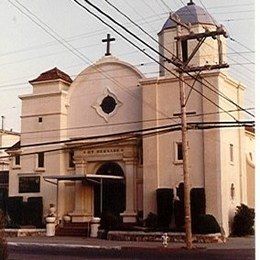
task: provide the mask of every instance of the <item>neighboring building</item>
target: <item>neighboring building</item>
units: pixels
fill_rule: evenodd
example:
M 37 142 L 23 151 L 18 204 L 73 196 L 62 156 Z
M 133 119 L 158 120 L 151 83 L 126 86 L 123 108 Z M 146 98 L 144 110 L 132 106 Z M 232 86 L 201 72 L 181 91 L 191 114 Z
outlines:
M 179 97 L 179 80 L 161 67 L 159 78 L 147 78 L 135 67 L 109 55 L 84 70 L 72 81 L 68 75 L 56 68 L 43 73 L 37 78 L 30 82 L 34 93 L 21 96 L 22 104 L 21 127 L 21 149 L 15 150 L 24 153 L 33 153 L 21 157 L 20 168 L 11 168 L 9 196 L 43 196 L 45 213 L 50 203 L 57 204 L 58 216 L 61 220 L 64 214 L 69 214 L 72 218 L 72 222 L 84 222 L 95 216 L 100 216 L 100 211 L 109 210 L 122 215 L 124 222 L 135 222 L 138 211 L 143 211 L 144 218 L 151 212 L 156 212 L 156 189 L 161 188 L 176 188 L 183 181 L 182 166 L 181 137 L 180 131 L 154 135 L 138 136 L 123 140 L 110 134 L 126 132 L 143 128 L 157 127 L 181 122 L 179 118 L 172 115 L 180 112 Z M 204 188 L 206 196 L 206 212 L 214 215 L 227 234 L 229 230 L 230 217 L 234 212 L 236 205 L 243 203 L 253 206 L 254 197 L 251 191 L 254 184 L 254 134 L 242 128 L 216 128 L 216 129 L 189 131 L 190 174 L 192 187 Z M 188 117 L 189 122 L 231 121 L 230 116 L 209 102 L 196 92 L 192 91 L 187 104 L 187 111 L 196 112 L 196 116 Z M 214 70 L 201 73 L 200 77 L 203 82 L 209 81 L 218 90 L 222 92 L 236 103 L 243 107 L 244 87 L 229 76 L 227 71 Z M 215 31 L 215 21 L 206 11 L 194 4 L 190 4 L 176 12 L 184 23 L 190 22 L 194 32 L 205 32 L 205 27 Z M 219 59 L 217 46 L 214 39 L 208 38 L 189 66 L 195 66 L 214 63 Z M 176 54 L 174 40 L 176 33 L 176 24 L 168 19 L 159 34 L 159 42 Z M 237 108 L 199 83 L 195 82 L 194 87 L 225 110 L 233 110 Z M 191 44 L 183 47 L 183 52 L 191 53 L 195 45 L 195 41 Z M 234 111 L 230 113 L 237 119 L 243 119 L 242 112 Z M 23 147 L 32 144 L 49 142 L 49 145 L 28 147 Z M 161 60 L 169 70 L 176 70 L 173 66 Z M 185 75 L 185 82 L 192 84 L 194 80 Z M 70 142 L 57 144 L 51 143 L 68 139 Z M 86 139 L 93 136 L 103 136 L 100 138 Z M 225 38 L 220 37 L 224 48 Z M 187 95 L 190 88 L 186 88 Z M 100 190 L 101 179 L 103 184 Z M 166 51 L 160 47 L 161 52 Z M 57 186 L 52 183 L 57 181 Z
M 2 150 L 0 150 L 0 207 L 1 209 L 5 209 L 5 199 L 8 195 L 9 181 L 9 170 L 12 165 L 10 165 L 10 161 L 12 164 L 12 160 L 8 157 L 8 153 L 6 153 L 5 149 Z M 0 129 L 0 148 L 6 148 L 13 146 L 15 143 L 19 142 L 20 138 L 20 134 L 12 131 L 8 131 L 6 130 Z M 20 160 L 19 156 L 15 158 L 14 162 Z
M 20 133 L 15 132 L 6 130 L 1 130 L 0 128 L 0 148 L 6 148 L 13 146 L 15 143 L 19 142 L 20 138 Z M 8 172 L 9 170 L 10 160 L 8 156 L 8 153 L 6 153 L 5 149 L 1 150 L 0 151 L 0 174 L 4 172 Z M 19 160 L 18 158 L 15 160 Z
M 252 208 L 255 208 L 255 130 L 251 128 L 246 127 L 245 131 L 246 131 L 245 149 L 246 153 L 246 163 L 247 183 L 247 188 L 248 194 L 247 205 Z

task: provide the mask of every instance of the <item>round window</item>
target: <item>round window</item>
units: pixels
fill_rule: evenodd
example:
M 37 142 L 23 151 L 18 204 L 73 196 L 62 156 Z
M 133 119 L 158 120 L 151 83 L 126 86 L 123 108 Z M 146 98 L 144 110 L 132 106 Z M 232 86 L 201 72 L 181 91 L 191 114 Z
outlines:
M 114 111 L 115 108 L 117 104 L 116 100 L 112 97 L 108 95 L 102 100 L 102 104 L 101 102 L 100 106 L 102 109 L 104 113 L 109 114 Z

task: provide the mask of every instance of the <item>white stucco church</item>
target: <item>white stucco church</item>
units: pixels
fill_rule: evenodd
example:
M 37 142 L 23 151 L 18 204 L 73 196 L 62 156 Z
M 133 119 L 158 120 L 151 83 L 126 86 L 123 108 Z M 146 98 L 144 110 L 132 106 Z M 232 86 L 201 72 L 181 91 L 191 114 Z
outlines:
M 9 196 L 23 196 L 25 200 L 32 196 L 43 196 L 44 213 L 52 202 L 56 205 L 59 220 L 66 214 L 70 215 L 73 222 L 87 222 L 94 216 L 99 216 L 102 210 L 110 210 L 121 214 L 124 222 L 134 223 L 138 212 L 143 211 L 144 218 L 151 212 L 156 212 L 156 189 L 161 188 L 176 188 L 183 181 L 181 139 L 181 131 L 145 134 L 133 131 L 180 123 L 180 118 L 172 115 L 180 112 L 179 89 L 179 79 L 163 68 L 159 68 L 159 77 L 147 78 L 135 67 L 111 55 L 107 55 L 82 71 L 73 81 L 67 74 L 56 68 L 41 73 L 39 77 L 29 81 L 33 88 L 33 93 L 20 96 L 22 101 L 20 146 L 9 152 L 17 156 L 22 155 L 19 163 L 14 159 L 10 172 Z M 234 213 L 235 207 L 241 203 L 254 207 L 254 134 L 251 129 L 239 128 L 219 128 L 200 130 L 189 130 L 188 142 L 190 159 L 189 164 L 192 187 L 204 188 L 206 197 L 206 212 L 213 215 L 228 235 L 230 218 Z M 232 104 L 190 77 L 185 75 L 184 80 L 220 106 L 215 106 L 197 92 L 191 91 L 187 104 L 187 111 L 193 112 L 188 118 L 188 122 L 232 121 L 233 119 L 219 108 L 223 108 L 239 120 L 244 119 L 244 113 L 240 111 Z M 229 76 L 228 69 L 220 70 L 201 71 L 200 78 L 202 82 L 209 82 L 233 101 L 243 107 L 244 93 L 245 87 Z M 216 30 L 215 20 L 204 10 L 192 2 L 176 12 L 182 22 L 191 25 L 192 32 L 200 32 Z M 219 59 L 217 41 L 208 37 L 189 64 L 192 67 L 215 63 Z M 178 26 L 169 18 L 158 35 L 160 44 L 169 50 L 160 47 L 159 51 L 171 60 L 171 52 L 176 54 L 175 41 Z M 187 46 L 182 48 L 183 52 L 191 53 L 197 41 L 193 39 Z M 177 71 L 173 65 L 162 59 L 159 61 L 172 71 Z M 223 60 L 226 61 L 225 52 L 225 37 L 219 37 L 223 45 Z M 184 86 L 188 97 L 191 88 Z M 49 143 L 35 147 L 34 143 Z

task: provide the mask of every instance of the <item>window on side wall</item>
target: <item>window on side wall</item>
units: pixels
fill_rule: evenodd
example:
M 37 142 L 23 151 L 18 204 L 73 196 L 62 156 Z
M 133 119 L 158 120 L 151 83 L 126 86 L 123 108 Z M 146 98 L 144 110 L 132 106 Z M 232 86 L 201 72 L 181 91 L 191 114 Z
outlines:
M 30 176 L 28 177 L 19 177 L 19 193 L 35 193 L 40 192 L 40 177 L 38 176 Z
M 37 155 L 38 159 L 37 166 L 39 168 L 44 168 L 45 164 L 44 156 L 44 152 L 39 152 Z
M 69 151 L 69 168 L 74 168 L 75 167 L 74 158 L 74 151 Z
M 174 162 L 177 163 L 182 163 L 183 161 L 183 155 L 182 142 L 175 142 L 174 147 Z
M 20 166 L 20 155 L 16 155 L 14 161 L 14 165 L 16 166 Z

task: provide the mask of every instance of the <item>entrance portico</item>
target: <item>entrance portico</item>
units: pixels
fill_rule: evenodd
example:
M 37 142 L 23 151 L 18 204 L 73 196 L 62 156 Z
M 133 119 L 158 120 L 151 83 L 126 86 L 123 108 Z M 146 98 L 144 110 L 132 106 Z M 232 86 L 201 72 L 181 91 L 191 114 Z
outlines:
M 100 175 L 108 177 L 105 181 L 101 180 L 100 182 L 95 180 L 96 181 L 75 181 L 75 202 L 73 212 L 68 213 L 72 217 L 72 222 L 87 222 L 94 216 L 100 216 L 102 211 L 108 211 L 115 214 L 120 214 L 123 218 L 123 222 L 130 223 L 135 223 L 137 214 L 136 180 L 137 168 L 137 140 L 136 138 L 129 141 L 120 142 L 119 144 L 95 148 L 84 148 L 75 150 L 74 152 L 75 172 L 71 175 L 80 174 L 87 177 L 94 174 L 98 178 Z M 123 177 L 123 181 L 114 179 L 109 180 L 109 175 L 110 176 L 119 176 Z

